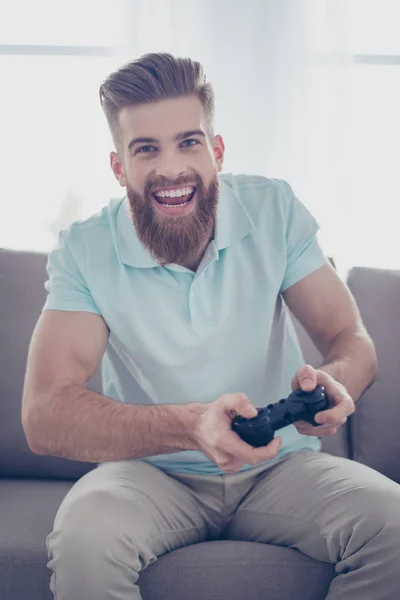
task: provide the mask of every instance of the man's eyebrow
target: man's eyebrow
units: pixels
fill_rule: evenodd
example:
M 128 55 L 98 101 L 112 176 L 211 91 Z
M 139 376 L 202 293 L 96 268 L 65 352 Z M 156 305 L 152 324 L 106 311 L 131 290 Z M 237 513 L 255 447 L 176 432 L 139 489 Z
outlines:
M 160 141 L 155 138 L 147 137 L 138 137 L 131 140 L 128 145 L 128 151 L 136 144 L 143 143 L 157 143 Z M 176 135 L 174 139 L 176 141 L 184 139 L 190 137 L 194 135 L 200 135 L 206 137 L 204 132 L 200 130 L 188 130 L 190 131 L 183 132 Z
M 196 135 L 200 135 L 204 137 L 205 137 L 205 133 L 201 130 L 190 130 L 176 135 L 174 139 L 175 139 L 175 141 Z
M 149 137 L 138 137 L 131 140 L 128 145 L 128 150 L 130 150 L 135 144 L 142 143 L 157 143 L 158 141 L 157 139 Z

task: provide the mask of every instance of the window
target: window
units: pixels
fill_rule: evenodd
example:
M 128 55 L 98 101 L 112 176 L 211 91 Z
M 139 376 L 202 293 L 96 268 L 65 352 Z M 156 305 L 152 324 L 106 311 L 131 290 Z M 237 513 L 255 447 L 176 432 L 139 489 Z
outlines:
M 396 0 L 350 0 L 349 5 L 349 39 L 355 60 L 352 70 L 351 86 L 353 134 L 352 163 L 354 187 L 352 192 L 357 201 L 352 207 L 354 222 L 364 231 L 363 242 L 358 249 L 353 245 L 353 254 L 357 264 L 400 269 L 400 247 L 396 215 L 400 199 L 398 177 L 400 126 L 399 110 L 400 102 L 400 37 L 397 32 L 400 19 L 400 3 Z
M 118 21 L 115 16 L 118 3 L 101 0 L 69 0 L 65 2 L 55 2 L 51 0 L 36 0 L 32 2 L 14 0 L 6 5 L 0 18 L 0 77 L 2 84 L 0 119 L 0 159 L 2 167 L 2 176 L 0 180 L 1 213 L 0 224 L 0 246 L 48 252 L 56 243 L 58 231 L 73 220 L 86 217 L 108 202 L 110 196 L 122 193 L 109 168 L 108 152 L 111 147 L 111 138 L 98 98 L 98 89 L 101 82 L 120 62 L 114 52 Z
M 328 255 L 334 256 L 338 264 L 400 268 L 400 245 L 395 214 L 399 200 L 399 187 L 397 183 L 400 91 L 400 0 L 309 0 L 287 3 L 295 13 L 286 32 L 285 5 L 261 0 L 219 0 L 218 4 L 199 0 L 147 0 L 142 2 L 98 0 L 12 0 L 0 15 L 0 79 L 3 91 L 0 97 L 0 157 L 3 175 L 0 180 L 0 246 L 48 252 L 54 246 L 60 229 L 99 210 L 111 197 L 124 195 L 109 169 L 108 155 L 113 143 L 99 103 L 98 90 L 101 81 L 130 55 L 131 59 L 145 52 L 162 50 L 195 57 L 205 64 L 217 96 L 217 122 L 227 142 L 225 169 L 229 171 L 248 172 L 286 178 L 321 223 L 321 241 Z M 269 78 L 285 67 L 298 40 L 299 27 L 306 26 L 307 38 L 320 53 L 321 61 L 310 80 L 314 102 L 304 121 L 302 102 L 286 94 L 288 78 L 277 76 L 271 89 Z M 332 81 L 324 60 L 331 50 L 332 32 L 337 19 L 343 24 L 344 39 L 338 41 L 350 60 L 344 71 L 335 71 L 337 77 L 346 76 L 346 84 L 336 102 L 346 116 L 339 133 L 329 115 L 338 107 L 325 108 L 332 99 Z M 262 46 L 267 25 L 282 38 L 281 55 L 271 56 L 270 46 Z M 303 74 L 290 73 L 295 91 L 304 88 Z M 308 152 L 301 153 L 301 142 L 308 134 L 312 141 Z M 334 163 L 347 194 L 342 194 L 342 184 L 334 186 Z M 312 7 L 305 19 L 302 9 Z M 124 45 L 131 50 L 123 54 Z

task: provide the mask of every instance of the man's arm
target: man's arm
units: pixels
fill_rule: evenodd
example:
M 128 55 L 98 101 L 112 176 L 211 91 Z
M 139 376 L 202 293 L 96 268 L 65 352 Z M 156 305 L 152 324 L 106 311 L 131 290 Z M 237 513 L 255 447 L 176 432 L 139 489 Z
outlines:
M 147 456 L 195 449 L 192 434 L 193 429 L 205 407 L 198 404 L 139 406 L 119 403 L 107 397 L 72 383 L 49 392 L 42 400 L 43 411 L 31 419 L 31 431 L 35 431 L 36 444 L 32 442 L 31 449 L 38 454 L 51 455 L 78 461 L 96 462 L 125 460 Z
M 87 312 L 50 310 L 42 313 L 35 328 L 29 349 L 22 404 L 22 424 L 30 449 L 37 454 L 47 454 L 82 461 L 95 462 L 120 460 L 195 448 L 191 438 L 197 414 L 206 409 L 202 405 L 193 404 L 161 406 L 139 406 L 120 403 L 98 393 L 86 389 L 85 385 L 97 368 L 104 353 L 109 335 L 109 329 L 100 315 Z
M 364 326 L 357 306 L 349 290 L 331 266 L 327 264 L 312 273 L 284 291 L 283 297 L 291 312 L 295 315 L 305 328 L 323 356 L 323 364 L 317 369 L 326 373 L 345 387 L 352 399 L 356 401 L 367 387 L 373 382 L 376 372 L 376 355 L 374 345 Z

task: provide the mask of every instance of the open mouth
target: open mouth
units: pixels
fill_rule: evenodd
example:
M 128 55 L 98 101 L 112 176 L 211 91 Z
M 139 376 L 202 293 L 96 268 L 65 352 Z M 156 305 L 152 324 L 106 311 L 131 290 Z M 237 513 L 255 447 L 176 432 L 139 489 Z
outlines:
M 174 214 L 181 214 L 189 208 L 193 202 L 196 192 L 196 187 L 192 186 L 178 190 L 169 190 L 153 193 L 152 196 L 159 206 L 162 212 Z

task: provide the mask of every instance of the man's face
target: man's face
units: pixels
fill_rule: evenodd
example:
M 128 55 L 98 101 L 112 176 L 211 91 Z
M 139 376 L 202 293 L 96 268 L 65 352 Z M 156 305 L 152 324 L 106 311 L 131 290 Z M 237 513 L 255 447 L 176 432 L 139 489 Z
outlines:
M 191 264 L 196 262 L 212 238 L 215 224 L 219 192 L 217 172 L 222 169 L 224 146 L 221 136 L 215 136 L 211 141 L 208 136 L 203 107 L 197 96 L 192 95 L 124 108 L 119 115 L 119 151 L 111 153 L 111 165 L 117 179 L 127 190 L 133 222 L 139 238 L 159 264 Z

